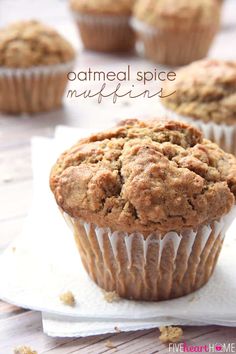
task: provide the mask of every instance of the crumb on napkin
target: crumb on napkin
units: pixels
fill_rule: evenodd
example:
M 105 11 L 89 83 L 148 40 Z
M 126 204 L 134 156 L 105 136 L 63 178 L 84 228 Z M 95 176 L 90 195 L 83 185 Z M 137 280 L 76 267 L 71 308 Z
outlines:
M 14 349 L 14 354 L 37 354 L 37 351 L 31 349 L 30 347 L 26 346 L 20 346 Z
M 107 342 L 106 340 L 105 346 L 110 349 L 116 349 L 117 347 L 111 342 L 113 341 L 108 340 Z
M 194 302 L 199 300 L 200 299 L 199 295 L 193 294 L 195 295 L 193 295 L 187 300 L 190 302 Z
M 13 246 L 12 249 L 13 254 L 16 250 L 16 247 Z
M 116 292 L 115 291 L 109 292 L 105 292 L 104 290 L 104 298 L 107 302 L 111 303 L 119 300 L 120 298 Z
M 60 298 L 61 302 L 64 304 L 72 307 L 75 306 L 75 298 L 72 292 L 71 291 L 67 291 L 67 292 L 61 294 L 59 298 Z
M 191 297 L 190 297 L 188 301 L 190 302 L 194 302 L 196 300 L 196 296 L 194 295 Z
M 118 326 L 115 326 L 114 329 L 117 333 L 121 333 L 122 332 Z
M 183 331 L 180 327 L 166 326 L 166 327 L 164 326 L 159 328 L 161 334 L 159 338 L 162 343 L 176 343 L 180 341 L 182 339 Z

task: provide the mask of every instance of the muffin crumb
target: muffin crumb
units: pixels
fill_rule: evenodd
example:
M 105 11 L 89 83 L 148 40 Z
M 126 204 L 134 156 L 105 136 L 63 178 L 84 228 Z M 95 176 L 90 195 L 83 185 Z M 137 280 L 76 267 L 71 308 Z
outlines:
M 117 333 L 121 333 L 122 332 L 118 326 L 115 326 L 114 329 Z
M 20 346 L 14 349 L 14 354 L 38 354 L 37 351 L 31 349 L 30 347 L 23 345 L 24 346 Z
M 183 330 L 179 327 L 167 326 L 163 326 L 159 328 L 161 334 L 159 337 L 160 341 L 163 343 L 175 343 L 179 342 L 182 338 L 183 334 Z
M 112 341 L 108 340 L 107 342 L 106 340 L 105 346 L 110 349 L 116 349 L 117 348 L 113 343 Z
M 190 297 L 188 301 L 191 303 L 191 302 L 195 302 L 195 301 L 199 300 L 199 297 L 194 294 L 192 297 Z
M 2 179 L 3 183 L 7 183 L 5 184 L 12 182 L 12 178 L 10 177 L 5 177 Z
M 75 298 L 72 292 L 70 291 L 68 291 L 60 295 L 60 299 L 63 304 L 67 305 L 72 307 L 75 306 Z
M 104 290 L 104 299 L 108 302 L 110 303 L 115 302 L 120 300 L 120 298 L 116 292 L 115 291 L 109 292 L 105 292 Z

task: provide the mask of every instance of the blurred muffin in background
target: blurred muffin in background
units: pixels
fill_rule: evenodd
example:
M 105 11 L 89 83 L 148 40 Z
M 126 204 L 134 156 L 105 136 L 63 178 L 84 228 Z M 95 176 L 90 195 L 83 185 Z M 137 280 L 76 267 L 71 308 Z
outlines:
M 35 21 L 24 21 L 12 24 L 0 31 L 0 111 L 13 114 L 26 113 L 34 113 L 51 110 L 59 107 L 62 103 L 62 99 L 67 82 L 67 74 L 72 68 L 75 57 L 75 53 L 73 48 L 67 40 L 62 37 L 59 33 L 50 27 Z
M 184 65 L 201 58 L 205 57 L 214 38 L 218 30 L 220 21 L 220 6 L 216 0 L 196 0 L 192 1 L 186 0 L 138 0 L 134 8 L 134 17 L 132 21 L 132 25 L 139 39 L 143 44 L 146 57 L 158 63 L 169 65 Z
M 176 78 L 175 82 L 167 83 L 165 89 L 176 91 L 174 94 L 160 101 L 166 107 L 165 112 L 168 118 L 184 120 L 195 125 L 202 130 L 207 138 L 215 142 L 226 151 L 236 155 L 236 61 L 223 61 L 219 60 L 205 59 L 191 64 L 181 69 L 176 72 Z
M 81 38 L 86 49 L 105 52 L 128 51 L 134 48 L 135 41 L 134 34 L 129 22 L 134 2 L 134 0 L 70 0 L 70 6 L 72 11 L 80 33 Z

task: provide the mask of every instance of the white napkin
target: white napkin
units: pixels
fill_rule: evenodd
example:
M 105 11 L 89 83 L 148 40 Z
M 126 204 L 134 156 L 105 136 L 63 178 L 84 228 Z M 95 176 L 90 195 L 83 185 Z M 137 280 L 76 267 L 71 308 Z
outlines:
M 34 180 L 34 196 L 32 206 L 22 234 L 5 252 L 0 258 L 0 298 L 9 302 L 23 307 L 43 311 L 44 332 L 54 336 L 82 336 L 112 332 L 116 326 L 124 330 L 151 328 L 167 324 L 218 324 L 230 326 L 236 326 L 236 261 L 234 249 L 236 240 L 235 236 L 236 222 L 229 230 L 217 268 L 209 283 L 197 292 L 175 300 L 160 302 L 138 302 L 125 300 L 109 303 L 104 300 L 103 292 L 89 278 L 83 268 L 70 230 L 64 221 L 58 209 L 48 186 L 49 171 L 59 153 L 83 136 L 88 134 L 87 130 L 60 127 L 56 130 L 55 139 L 39 138 L 34 138 L 32 142 L 32 149 Z M 76 307 L 64 306 L 59 299 L 59 295 L 69 289 L 75 294 Z
M 86 320 L 75 318 L 68 317 L 43 313 L 43 328 L 45 333 L 53 337 L 76 337 L 78 336 L 83 337 L 91 335 L 98 335 L 106 333 L 115 333 L 119 331 L 125 332 L 130 331 L 141 330 L 155 328 L 162 326 L 177 325 L 187 325 L 194 326 L 205 325 L 205 323 L 196 322 L 172 318 L 170 317 L 162 317 L 154 319 L 138 320 L 128 320 L 124 319 L 120 320 L 114 320 L 110 319 L 102 320 L 93 319 L 93 318 Z

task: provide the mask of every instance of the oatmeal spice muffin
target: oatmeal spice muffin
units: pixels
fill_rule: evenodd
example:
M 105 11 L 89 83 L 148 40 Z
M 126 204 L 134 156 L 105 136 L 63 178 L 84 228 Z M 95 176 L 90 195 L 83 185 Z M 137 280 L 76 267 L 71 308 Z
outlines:
M 168 110 L 164 109 L 164 113 L 170 118 L 179 120 L 180 119 L 196 125 L 204 132 L 205 137 L 217 143 L 222 148 L 227 151 L 236 155 L 236 62 L 223 61 L 207 59 L 190 64 L 176 72 L 176 82 L 166 83 L 166 89 L 176 91 L 176 93 L 160 101 Z
M 56 200 L 63 213 L 72 221 L 76 240 L 83 264 L 91 278 L 101 287 L 108 291 L 114 291 L 121 297 L 139 300 L 162 300 L 178 297 L 189 293 L 199 288 L 207 282 L 214 269 L 223 241 L 225 232 L 235 213 L 236 177 L 236 157 L 226 153 L 213 143 L 203 139 L 201 131 L 182 122 L 142 122 L 129 120 L 128 123 L 107 132 L 97 134 L 83 140 L 60 156 L 51 173 L 50 184 Z
M 67 81 L 67 73 L 72 67 L 72 63 L 75 57 L 75 52 L 69 42 L 53 29 L 36 21 L 26 21 L 12 24 L 0 31 L 0 110 L 9 113 L 33 113 L 50 110 L 58 107 L 62 104 L 62 99 Z
M 129 23 L 134 0 L 71 0 L 70 3 L 73 14 L 77 24 L 85 48 L 92 50 L 108 52 L 123 51 L 128 51 L 134 48 L 134 43 L 135 43 L 133 31 Z
M 156 62 L 169 65 L 183 65 L 206 56 L 213 39 L 219 28 L 220 16 L 220 5 L 214 0 L 196 0 L 192 1 L 186 0 L 137 0 L 134 10 L 133 27 L 138 37 L 143 44 L 146 57 Z

